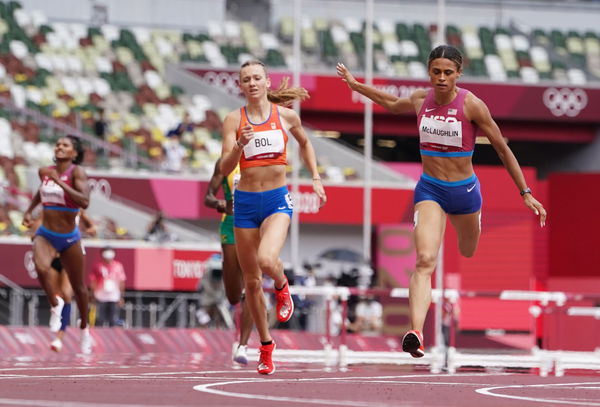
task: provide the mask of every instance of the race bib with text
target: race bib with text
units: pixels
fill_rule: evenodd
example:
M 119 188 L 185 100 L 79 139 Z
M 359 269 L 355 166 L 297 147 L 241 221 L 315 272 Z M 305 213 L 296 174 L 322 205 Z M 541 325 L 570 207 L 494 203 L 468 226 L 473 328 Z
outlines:
M 278 129 L 271 130 L 255 132 L 254 136 L 244 148 L 244 152 L 246 160 L 253 160 L 273 158 L 277 157 L 283 153 L 285 148 L 284 136 L 282 130 Z
M 444 121 L 429 117 L 423 116 L 419 127 L 420 139 L 420 143 L 431 143 L 448 146 L 459 147 L 463 147 L 462 132 L 462 123 L 454 118 L 450 117 Z
M 40 195 L 41 201 L 46 204 L 53 204 L 66 205 L 64 191 L 61 187 L 52 180 L 48 179 L 49 180 L 44 180 L 42 185 L 39 191 Z

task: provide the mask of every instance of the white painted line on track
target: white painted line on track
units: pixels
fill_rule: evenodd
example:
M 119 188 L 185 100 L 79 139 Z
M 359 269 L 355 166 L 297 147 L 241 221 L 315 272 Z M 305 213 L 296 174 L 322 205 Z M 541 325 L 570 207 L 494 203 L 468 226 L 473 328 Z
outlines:
M 117 402 L 113 404 L 109 403 L 100 403 L 76 401 L 76 402 L 48 400 L 38 400 L 16 399 L 0 398 L 0 405 L 15 406 L 42 407 L 165 407 L 165 405 L 134 404 L 124 404 L 120 402 Z
M 530 385 L 519 385 L 497 386 L 478 389 L 474 390 L 478 393 L 489 396 L 503 398 L 544 403 L 552 403 L 569 405 L 592 406 L 600 406 L 600 402 L 576 399 L 574 400 L 568 400 L 552 398 L 531 397 L 496 393 L 494 391 L 510 389 L 523 389 L 542 388 L 567 386 L 575 388 L 573 389 L 584 388 L 579 386 L 586 386 L 600 384 L 600 382 L 583 382 L 579 383 L 554 383 Z M 597 389 L 594 386 L 593 389 Z
M 218 370 L 206 371 L 200 370 L 185 372 L 180 372 L 176 371 L 170 372 L 153 372 L 139 373 L 145 375 L 166 375 L 189 374 L 246 374 L 254 374 L 255 372 L 252 368 L 252 370 L 247 369 L 243 370 L 232 369 L 234 370 Z M 318 372 L 323 372 L 323 369 L 295 369 L 287 370 L 286 368 L 285 372 L 295 373 Z
M 391 406 L 393 404 L 370 403 L 360 402 L 348 400 L 350 401 L 327 399 L 318 399 L 293 397 L 277 396 L 243 393 L 224 391 L 210 388 L 216 386 L 238 385 L 244 383 L 257 383 L 254 381 L 241 381 L 235 381 L 198 385 L 193 387 L 194 390 L 201 392 L 228 397 L 230 397 L 257 400 L 300 403 L 323 405 L 349 406 L 370 407 L 387 407 Z M 271 383 L 277 381 L 289 381 L 286 379 L 274 379 L 263 381 Z M 398 404 L 395 402 L 394 406 Z
M 482 386 L 490 386 L 490 384 L 481 383 L 455 382 L 448 382 L 426 381 L 410 381 L 378 380 L 369 380 L 368 383 L 373 384 L 377 383 L 380 384 L 397 384 L 401 385 L 410 384 L 419 385 L 436 386 L 456 386 L 454 385 L 481 387 Z M 353 383 L 357 383 L 350 380 L 344 382 Z M 364 382 L 367 383 L 367 381 Z
M 119 369 L 142 368 L 138 366 L 114 365 L 102 365 L 88 366 L 67 366 L 69 365 L 61 366 L 32 367 L 18 367 L 4 368 L 0 368 L 0 372 L 9 371 L 39 371 L 62 370 L 78 370 L 101 369 L 105 369 L 109 367 Z
M 258 400 L 303 403 L 308 404 L 367 407 L 377 407 L 382 406 L 389 407 L 398 405 L 396 400 L 393 404 L 385 404 L 374 402 L 362 402 L 354 400 L 313 399 L 305 398 L 255 394 L 221 390 L 212 388 L 233 385 L 238 385 L 244 383 L 257 383 L 290 382 L 290 378 L 274 379 L 265 379 L 260 381 L 252 380 L 245 380 L 229 381 L 205 384 L 194 386 L 193 389 L 197 391 L 228 397 Z M 294 379 L 295 383 L 303 382 L 336 381 L 357 384 L 357 380 L 365 380 L 365 383 L 370 383 L 374 376 L 345 376 L 343 377 L 334 377 L 306 378 Z M 378 379 L 420 378 L 466 376 L 492 376 L 490 374 L 474 373 L 472 374 L 467 373 L 451 376 L 444 374 L 407 375 L 393 376 L 378 376 Z M 466 383 L 445 383 L 445 385 L 460 385 Z M 418 382 L 406 381 L 406 384 L 421 384 Z M 421 382 L 421 383 L 431 385 L 437 382 Z M 493 374 L 493 376 L 504 375 L 506 373 Z M 403 407 L 410 407 L 410 404 L 403 404 Z

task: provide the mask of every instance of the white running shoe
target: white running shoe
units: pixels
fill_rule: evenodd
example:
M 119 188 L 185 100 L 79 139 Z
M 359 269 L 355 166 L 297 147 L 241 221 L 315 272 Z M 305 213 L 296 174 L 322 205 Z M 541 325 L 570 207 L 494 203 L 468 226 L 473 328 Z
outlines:
M 63 346 L 62 341 L 60 338 L 56 338 L 51 342 L 50 346 L 51 350 L 55 352 L 60 352 Z
M 233 361 L 239 364 L 244 366 L 248 364 L 247 349 L 247 345 L 239 345 L 235 350 L 233 356 Z
M 80 343 L 80 347 L 81 353 L 86 354 L 91 354 L 92 352 L 92 340 L 89 328 L 89 326 L 81 330 Z
M 50 317 L 49 326 L 51 332 L 57 332 L 60 330 L 62 317 L 62 312 L 64 305 L 64 301 L 61 297 L 57 296 L 58 305 L 50 308 Z

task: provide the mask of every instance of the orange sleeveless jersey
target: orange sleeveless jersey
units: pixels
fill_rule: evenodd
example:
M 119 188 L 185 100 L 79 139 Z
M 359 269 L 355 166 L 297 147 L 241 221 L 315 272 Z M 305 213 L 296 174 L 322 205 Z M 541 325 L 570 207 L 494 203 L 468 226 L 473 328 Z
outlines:
M 245 147 L 241 156 L 239 164 L 241 169 L 252 167 L 276 165 L 287 165 L 286 150 L 288 136 L 282 125 L 279 114 L 278 105 L 271 103 L 271 110 L 269 116 L 265 122 L 256 124 L 251 122 L 248 117 L 245 106 L 240 109 L 241 119 L 236 135 L 236 140 L 240 138 L 241 130 L 247 123 L 252 126 L 255 135 Z

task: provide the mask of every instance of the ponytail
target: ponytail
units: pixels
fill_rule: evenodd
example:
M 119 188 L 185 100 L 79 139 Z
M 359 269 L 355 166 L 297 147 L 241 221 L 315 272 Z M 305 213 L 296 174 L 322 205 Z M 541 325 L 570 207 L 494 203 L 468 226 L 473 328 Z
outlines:
M 288 87 L 289 77 L 284 77 L 282 80 L 278 89 L 274 90 L 271 89 L 267 90 L 267 99 L 271 102 L 280 105 L 286 106 L 290 104 L 296 100 L 303 101 L 310 97 L 307 90 L 302 87 Z

